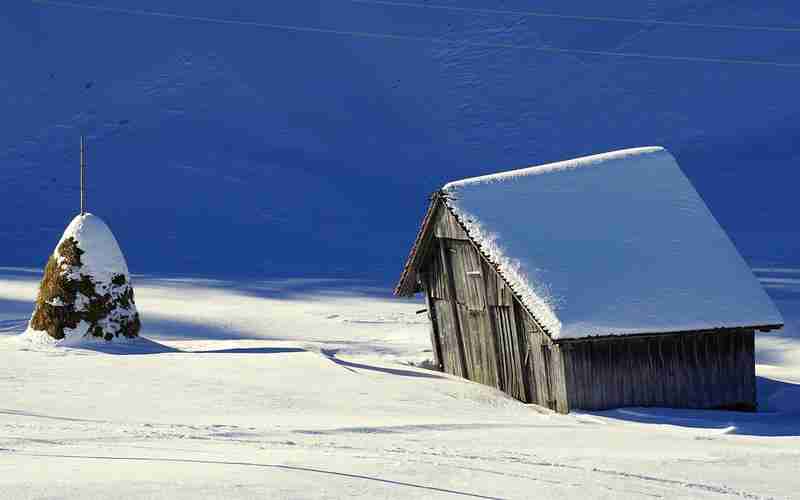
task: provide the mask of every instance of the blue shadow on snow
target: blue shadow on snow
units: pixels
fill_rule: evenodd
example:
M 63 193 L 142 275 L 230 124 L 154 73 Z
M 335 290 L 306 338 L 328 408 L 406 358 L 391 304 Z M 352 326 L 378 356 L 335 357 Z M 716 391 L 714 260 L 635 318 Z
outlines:
M 665 425 L 719 431 L 720 435 L 737 435 L 771 437 L 782 437 L 800 436 L 800 384 L 781 381 L 758 376 L 757 380 L 758 412 L 748 412 L 640 407 L 591 412 L 586 413 L 625 421 L 650 424 Z

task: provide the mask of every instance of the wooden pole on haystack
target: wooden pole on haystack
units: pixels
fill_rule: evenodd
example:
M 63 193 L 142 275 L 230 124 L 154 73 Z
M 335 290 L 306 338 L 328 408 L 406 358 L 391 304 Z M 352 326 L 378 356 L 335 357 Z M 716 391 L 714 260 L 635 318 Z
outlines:
M 85 136 L 81 135 L 80 140 L 80 214 L 85 216 L 85 142 L 84 137 Z

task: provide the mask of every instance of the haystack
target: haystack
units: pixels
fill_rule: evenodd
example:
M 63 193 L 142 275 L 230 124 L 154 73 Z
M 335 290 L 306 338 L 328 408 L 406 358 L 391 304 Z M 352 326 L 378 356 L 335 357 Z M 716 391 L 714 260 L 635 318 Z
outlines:
M 75 217 L 66 229 L 46 265 L 32 317 L 25 335 L 42 337 L 47 336 L 61 343 L 77 343 L 86 339 L 111 341 L 136 338 L 141 326 L 139 317 L 134 301 L 134 293 L 125 259 L 116 240 L 107 225 L 97 216 L 87 213 Z

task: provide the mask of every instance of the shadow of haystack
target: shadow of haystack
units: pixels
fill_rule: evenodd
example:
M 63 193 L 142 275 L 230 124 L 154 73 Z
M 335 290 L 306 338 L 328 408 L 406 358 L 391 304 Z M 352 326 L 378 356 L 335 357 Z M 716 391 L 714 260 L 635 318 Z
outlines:
M 72 349 L 76 349 L 114 355 L 146 355 L 185 352 L 175 348 L 144 338 L 141 337 L 128 340 L 123 340 L 116 342 L 107 342 L 99 339 L 93 342 L 84 342 L 75 346 L 65 346 Z

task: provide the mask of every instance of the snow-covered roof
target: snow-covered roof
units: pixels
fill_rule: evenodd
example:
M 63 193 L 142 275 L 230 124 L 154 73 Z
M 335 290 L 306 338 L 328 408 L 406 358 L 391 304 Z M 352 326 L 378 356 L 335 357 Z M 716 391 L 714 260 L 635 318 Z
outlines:
M 445 202 L 485 255 L 493 262 L 527 308 L 554 339 L 670 332 L 783 324 L 783 319 L 748 267 L 669 152 L 659 146 L 619 151 L 452 182 L 443 187 Z

